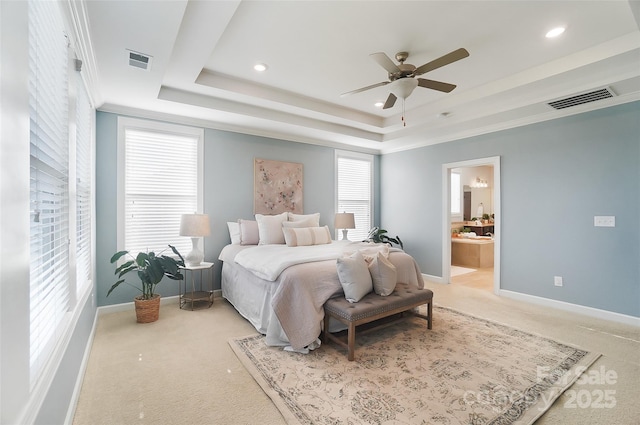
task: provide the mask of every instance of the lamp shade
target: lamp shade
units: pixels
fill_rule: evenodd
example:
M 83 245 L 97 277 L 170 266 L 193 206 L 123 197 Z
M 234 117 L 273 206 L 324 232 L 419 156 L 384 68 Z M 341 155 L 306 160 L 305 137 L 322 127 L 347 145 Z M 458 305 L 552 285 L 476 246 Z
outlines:
M 199 237 L 210 236 L 210 224 L 208 214 L 184 214 L 181 216 L 180 229 L 180 236 Z
M 355 222 L 353 213 L 348 213 L 345 212 L 341 213 L 336 213 L 334 225 L 336 229 L 355 229 Z

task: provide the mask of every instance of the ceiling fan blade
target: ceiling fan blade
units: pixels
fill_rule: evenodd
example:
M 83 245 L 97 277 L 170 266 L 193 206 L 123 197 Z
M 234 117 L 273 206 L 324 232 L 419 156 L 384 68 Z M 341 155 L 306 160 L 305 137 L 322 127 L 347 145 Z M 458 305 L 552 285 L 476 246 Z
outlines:
M 439 91 L 447 93 L 451 92 L 452 90 L 456 88 L 456 85 L 443 82 L 426 79 L 418 78 L 418 86 Z
M 389 73 L 391 74 L 395 73 L 400 72 L 400 68 L 383 52 L 379 52 L 375 53 L 369 55 L 372 58 Z
M 425 73 L 436 69 L 454 62 L 469 56 L 469 52 L 465 48 L 460 48 L 436 59 L 419 67 L 415 69 L 414 75 L 421 75 Z
M 393 93 L 390 93 L 382 109 L 387 109 L 393 107 L 397 98 Z
M 348 92 L 340 94 L 340 97 L 345 97 L 354 94 L 358 93 L 371 89 L 385 85 L 390 83 L 390 81 L 385 81 L 379 83 L 364 87 Z

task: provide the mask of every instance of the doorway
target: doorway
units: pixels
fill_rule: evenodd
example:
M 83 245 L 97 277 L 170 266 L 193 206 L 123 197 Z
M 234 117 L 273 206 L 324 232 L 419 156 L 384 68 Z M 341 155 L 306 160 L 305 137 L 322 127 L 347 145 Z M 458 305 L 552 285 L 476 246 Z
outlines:
M 500 288 L 500 157 L 491 157 L 446 164 L 443 164 L 443 215 L 442 231 L 443 235 L 443 262 L 442 266 L 443 283 L 465 283 L 469 286 L 491 290 L 497 294 Z M 452 238 L 452 229 L 465 230 L 465 238 Z M 459 194 L 452 190 L 451 181 L 460 181 Z M 475 223 L 475 219 L 482 220 L 485 213 L 485 218 L 493 221 Z M 452 198 L 455 205 L 459 202 L 461 207 L 452 209 Z

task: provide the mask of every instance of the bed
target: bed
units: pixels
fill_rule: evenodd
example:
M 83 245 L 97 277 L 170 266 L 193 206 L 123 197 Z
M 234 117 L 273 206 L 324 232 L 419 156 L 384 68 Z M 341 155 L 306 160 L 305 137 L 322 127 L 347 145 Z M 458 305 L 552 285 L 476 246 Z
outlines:
M 222 296 L 261 333 L 265 335 L 267 346 L 290 346 L 294 350 L 300 350 L 316 341 L 321 332 L 324 315 L 323 305 L 330 297 L 345 296 L 338 275 L 336 265 L 337 259 L 351 252 L 358 251 L 369 254 L 382 250 L 397 270 L 397 281 L 413 285 L 419 288 L 424 286 L 422 275 L 414 259 L 402 250 L 365 242 L 331 241 L 320 245 L 300 246 L 289 246 L 285 244 L 271 244 L 245 245 L 234 243 L 225 246 L 218 258 L 223 262 L 221 284 Z M 330 324 L 330 332 L 345 326 L 337 322 Z

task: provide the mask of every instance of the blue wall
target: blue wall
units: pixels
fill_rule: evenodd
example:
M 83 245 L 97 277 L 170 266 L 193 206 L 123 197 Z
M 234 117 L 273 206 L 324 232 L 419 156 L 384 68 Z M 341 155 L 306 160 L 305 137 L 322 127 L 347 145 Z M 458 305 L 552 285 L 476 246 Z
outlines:
M 219 278 L 221 265 L 217 258 L 222 248 L 230 242 L 226 222 L 253 218 L 253 158 L 260 158 L 302 163 L 304 176 L 304 195 L 303 204 L 305 213 L 321 212 L 320 225 L 328 225 L 332 231 L 335 209 L 334 158 L 335 150 L 331 148 L 209 129 L 205 129 L 204 156 L 204 212 L 210 215 L 212 235 L 204 240 L 205 261 L 216 262 L 214 288 L 220 288 Z M 131 302 L 136 293 L 134 288 L 120 287 L 106 299 L 106 293 L 113 282 L 113 267 L 109 262 L 111 255 L 116 252 L 117 156 L 117 115 L 98 111 L 96 126 L 97 161 L 96 168 L 96 208 L 97 234 L 96 238 L 97 300 L 99 306 L 127 302 Z M 172 281 L 165 281 L 158 287 L 163 296 L 178 295 L 177 283 Z M 379 160 L 377 156 L 374 167 L 375 180 L 374 199 L 379 200 Z M 374 206 L 374 211 L 379 211 L 379 201 Z M 378 222 L 374 212 L 374 223 Z
M 401 235 L 407 250 L 415 257 L 424 273 L 442 277 L 442 164 L 495 156 L 501 156 L 501 199 L 502 213 L 501 288 L 512 291 L 640 317 L 640 134 L 640 101 L 587 113 L 470 138 L 382 156 L 381 163 L 381 224 L 391 233 Z M 593 227 L 594 215 L 612 215 L 616 217 L 616 228 Z M 553 276 L 563 276 L 564 287 L 553 286 Z

